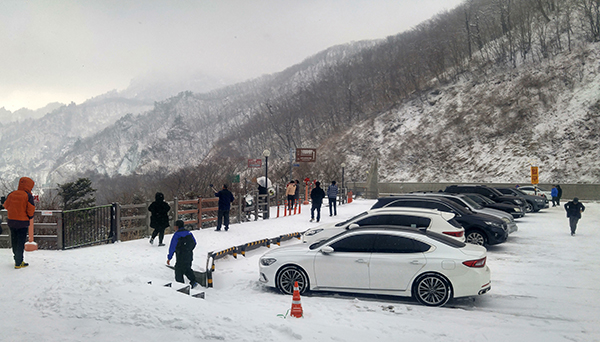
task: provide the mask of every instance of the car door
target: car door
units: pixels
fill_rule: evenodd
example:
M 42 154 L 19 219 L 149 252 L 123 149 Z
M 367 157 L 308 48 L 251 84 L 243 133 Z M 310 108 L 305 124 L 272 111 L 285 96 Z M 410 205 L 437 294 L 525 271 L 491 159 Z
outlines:
M 375 240 L 376 234 L 364 233 L 359 233 L 344 236 L 340 239 L 327 244 L 335 250 L 329 254 L 317 253 L 314 260 L 314 270 L 316 282 L 316 286 L 320 287 L 354 289 L 369 289 L 369 263 L 372 247 Z
M 416 274 L 425 266 L 427 262 L 423 252 L 431 249 L 431 246 L 419 241 L 410 238 L 397 235 L 387 234 L 379 234 L 375 240 L 369 266 L 370 288 L 374 290 L 400 290 L 405 291 Z

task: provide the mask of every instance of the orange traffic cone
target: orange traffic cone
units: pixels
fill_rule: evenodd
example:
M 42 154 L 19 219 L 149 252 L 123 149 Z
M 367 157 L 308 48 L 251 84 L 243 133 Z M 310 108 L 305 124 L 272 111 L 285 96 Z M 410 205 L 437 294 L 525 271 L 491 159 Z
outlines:
M 303 316 L 303 310 L 301 304 L 301 300 L 298 286 L 298 282 L 296 281 L 294 285 L 293 297 L 291 310 L 290 315 L 294 317 L 299 318 Z

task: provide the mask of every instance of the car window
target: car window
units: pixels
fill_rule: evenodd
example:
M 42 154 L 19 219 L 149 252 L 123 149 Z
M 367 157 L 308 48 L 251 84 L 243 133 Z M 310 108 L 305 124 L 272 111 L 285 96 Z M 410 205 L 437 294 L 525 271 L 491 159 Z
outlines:
M 335 242 L 330 245 L 336 252 L 371 252 L 376 235 L 377 234 L 361 234 L 357 235 L 352 235 Z
M 374 225 L 386 225 L 403 226 L 417 228 L 425 228 L 429 227 L 431 220 L 428 218 L 409 215 L 377 215 L 362 219 L 356 222 L 361 226 Z
M 359 218 L 367 215 L 369 213 L 365 212 L 363 212 L 345 221 L 338 223 L 334 226 L 339 227 L 340 227 L 345 225 Z
M 421 253 L 430 250 L 431 246 L 420 241 L 419 241 L 405 237 L 394 235 L 381 234 L 376 237 L 375 242 L 373 248 L 373 253 Z
M 447 222 L 451 224 L 453 226 L 458 228 L 462 228 L 462 225 L 454 218 L 451 219 L 447 221 Z
M 460 195 L 460 198 L 466 203 L 470 206 L 477 210 L 483 209 L 483 208 L 480 204 L 469 197 L 464 195 Z
M 509 189 L 505 189 L 501 188 L 496 190 L 500 191 L 503 194 L 512 194 L 512 191 Z

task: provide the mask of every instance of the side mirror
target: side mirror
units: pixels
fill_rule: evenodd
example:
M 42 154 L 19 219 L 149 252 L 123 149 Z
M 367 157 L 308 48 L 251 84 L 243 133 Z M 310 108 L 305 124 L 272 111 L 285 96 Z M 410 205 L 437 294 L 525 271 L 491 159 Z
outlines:
M 331 253 L 335 251 L 334 250 L 332 247 L 328 246 L 325 246 L 320 249 L 320 252 L 326 255 Z

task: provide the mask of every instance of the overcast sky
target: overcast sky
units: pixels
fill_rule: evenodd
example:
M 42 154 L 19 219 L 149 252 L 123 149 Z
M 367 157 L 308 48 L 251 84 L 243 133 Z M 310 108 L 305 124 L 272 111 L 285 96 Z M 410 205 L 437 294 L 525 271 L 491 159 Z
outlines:
M 23 107 L 36 109 L 50 102 L 79 103 L 113 89 L 124 90 L 134 77 L 152 71 L 175 73 L 202 71 L 215 76 L 241 80 L 280 71 L 330 46 L 366 39 L 379 39 L 402 32 L 442 11 L 452 9 L 463 0 L 186 0 L 80 0 L 0 0 L 0 106 L 13 111 Z

